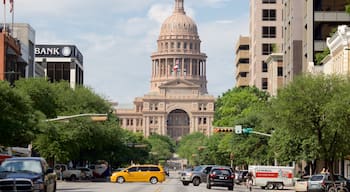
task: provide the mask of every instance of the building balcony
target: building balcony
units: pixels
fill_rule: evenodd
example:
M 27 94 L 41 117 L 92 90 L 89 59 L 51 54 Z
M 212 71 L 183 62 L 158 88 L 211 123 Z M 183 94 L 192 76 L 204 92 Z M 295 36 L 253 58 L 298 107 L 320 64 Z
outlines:
M 249 72 L 249 64 L 238 64 L 236 70 L 236 72 L 237 74 L 241 72 Z
M 238 51 L 236 55 L 236 59 L 234 60 L 238 61 L 240 59 L 249 59 L 249 51 L 247 50 L 242 50 Z
M 344 12 L 330 12 L 320 11 L 316 11 L 315 13 L 314 20 L 317 22 L 349 22 L 350 20 L 350 15 L 348 13 Z
M 242 87 L 249 86 L 249 78 L 247 77 L 240 77 L 236 79 L 236 87 Z

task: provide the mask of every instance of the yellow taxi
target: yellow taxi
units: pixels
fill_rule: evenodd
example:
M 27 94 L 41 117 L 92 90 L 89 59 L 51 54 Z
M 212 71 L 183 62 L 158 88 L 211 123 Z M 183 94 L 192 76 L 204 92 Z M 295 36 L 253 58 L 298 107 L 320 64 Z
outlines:
M 128 182 L 150 182 L 151 184 L 155 184 L 159 182 L 164 182 L 166 179 L 166 175 L 164 170 L 162 166 L 156 165 L 133 165 L 123 170 L 118 172 L 114 172 L 110 178 L 110 181 L 113 182 L 121 183 Z

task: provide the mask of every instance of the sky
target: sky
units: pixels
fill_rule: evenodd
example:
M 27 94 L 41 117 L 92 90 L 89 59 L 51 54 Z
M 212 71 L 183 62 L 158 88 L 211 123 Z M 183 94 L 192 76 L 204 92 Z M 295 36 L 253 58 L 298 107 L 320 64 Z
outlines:
M 175 0 L 14 0 L 14 23 L 29 23 L 36 32 L 36 44 L 72 44 L 77 46 L 84 56 L 84 84 L 92 89 L 98 94 L 109 100 L 121 104 L 132 104 L 135 97 L 141 97 L 149 92 L 152 66 L 150 55 L 157 50 L 157 41 L 163 21 L 172 14 Z M 235 86 L 234 70 L 235 46 L 240 35 L 247 36 L 249 31 L 249 0 L 184 0 L 186 14 L 192 18 L 197 24 L 199 36 L 201 40 L 201 51 L 207 54 L 207 70 L 208 90 L 209 94 L 217 97 Z M 7 5 L 7 22 L 12 21 L 9 12 L 9 5 Z

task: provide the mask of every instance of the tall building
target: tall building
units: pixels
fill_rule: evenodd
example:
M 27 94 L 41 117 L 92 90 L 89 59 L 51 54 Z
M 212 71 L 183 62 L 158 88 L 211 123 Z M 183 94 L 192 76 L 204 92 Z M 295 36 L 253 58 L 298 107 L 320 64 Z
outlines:
M 116 114 L 120 120 L 121 127 L 136 132 L 142 132 L 146 137 L 155 133 L 162 135 L 168 135 L 174 139 L 179 139 L 183 136 L 195 132 L 201 132 L 207 135 L 212 134 L 212 125 L 214 113 L 214 104 L 215 98 L 208 94 L 207 88 L 206 69 L 206 54 L 201 52 L 201 41 L 199 37 L 196 24 L 190 17 L 186 15 L 184 7 L 184 0 L 175 0 L 175 7 L 172 15 L 166 19 L 162 25 L 157 43 L 157 51 L 151 55 L 152 60 L 151 71 L 150 91 L 142 97 L 134 99 L 134 109 L 117 109 Z
M 304 10 L 303 43 L 303 72 L 308 71 L 308 66 L 313 64 L 315 60 L 315 54 L 322 51 L 327 48 L 326 42 L 326 38 L 336 31 L 339 25 L 350 25 L 350 15 L 345 12 L 345 7 L 349 2 L 346 0 L 304 0 L 305 2 Z
M 236 45 L 235 52 L 236 55 L 235 60 L 236 72 L 235 76 L 236 80 L 236 87 L 245 87 L 249 86 L 249 48 L 250 38 L 246 36 L 240 36 Z
M 4 80 L 8 81 L 12 84 L 21 77 L 25 77 L 25 69 L 26 63 L 21 62 L 21 46 L 19 41 L 10 35 L 10 33 L 6 30 L 1 28 L 0 39 L 0 80 Z
M 44 68 L 45 77 L 51 82 L 55 82 L 63 80 L 68 81 L 70 84 L 71 88 L 75 88 L 76 85 L 82 85 L 83 83 L 84 68 L 83 67 L 83 56 L 75 45 L 49 45 L 39 44 L 41 45 L 36 45 L 35 50 L 35 62 L 39 65 Z
M 40 65 L 35 65 L 34 59 L 35 57 L 34 51 L 35 45 L 35 31 L 29 24 L 23 23 L 12 23 L 14 24 L 9 24 L 11 31 L 12 36 L 19 40 L 21 45 L 21 60 L 27 64 L 26 67 L 26 77 L 30 77 L 43 76 L 43 68 L 40 67 Z
M 284 83 L 290 83 L 296 75 L 300 75 L 303 71 L 302 69 L 303 63 L 303 32 L 304 28 L 303 24 L 304 18 L 304 11 L 306 11 L 304 8 L 304 2 L 287 0 L 283 0 L 283 44 L 282 48 L 283 58 L 283 69 Z
M 262 90 L 269 90 L 268 68 L 268 64 L 266 62 L 266 57 L 272 53 L 276 53 L 281 51 L 282 41 L 282 0 L 251 0 L 250 3 L 250 68 L 249 72 L 250 76 L 250 86 L 255 86 Z

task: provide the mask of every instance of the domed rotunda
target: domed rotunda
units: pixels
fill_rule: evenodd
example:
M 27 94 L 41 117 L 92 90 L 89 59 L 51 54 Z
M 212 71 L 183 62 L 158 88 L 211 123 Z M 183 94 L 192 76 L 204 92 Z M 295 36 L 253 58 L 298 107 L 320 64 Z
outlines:
M 122 127 L 135 132 L 142 132 L 146 137 L 152 134 L 168 135 L 174 139 L 178 140 L 183 136 L 195 132 L 201 132 L 207 135 L 212 134 L 212 125 L 214 113 L 214 105 L 215 97 L 208 95 L 206 75 L 206 54 L 201 52 L 200 46 L 201 42 L 199 37 L 196 23 L 186 14 L 184 7 L 184 0 L 175 0 L 175 6 L 172 14 L 163 22 L 157 42 L 157 51 L 151 54 L 152 64 L 152 69 L 150 85 L 150 92 L 142 97 L 139 97 L 134 100 L 134 109 L 130 110 L 122 109 L 117 109 L 116 113 L 121 123 Z

